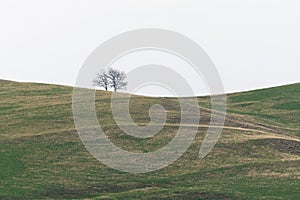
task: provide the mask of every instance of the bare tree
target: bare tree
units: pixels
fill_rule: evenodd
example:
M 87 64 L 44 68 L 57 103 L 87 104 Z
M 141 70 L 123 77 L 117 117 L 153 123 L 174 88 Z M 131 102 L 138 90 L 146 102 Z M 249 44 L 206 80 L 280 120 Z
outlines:
M 99 73 L 98 73 L 96 78 L 93 81 L 93 85 L 98 87 L 102 87 L 107 91 L 110 85 L 110 80 L 109 80 L 107 72 L 103 71 L 105 72 Z
M 113 87 L 115 92 L 119 89 L 125 88 L 127 84 L 126 78 L 126 74 L 123 72 L 112 68 L 107 71 L 103 71 L 103 72 L 97 74 L 97 76 L 93 81 L 93 85 L 98 87 L 102 87 L 107 91 L 109 87 Z
M 114 69 L 109 69 L 107 75 L 110 82 L 110 86 L 113 87 L 115 92 L 119 89 L 122 89 L 126 87 L 127 83 L 126 78 L 126 74 L 124 72 Z

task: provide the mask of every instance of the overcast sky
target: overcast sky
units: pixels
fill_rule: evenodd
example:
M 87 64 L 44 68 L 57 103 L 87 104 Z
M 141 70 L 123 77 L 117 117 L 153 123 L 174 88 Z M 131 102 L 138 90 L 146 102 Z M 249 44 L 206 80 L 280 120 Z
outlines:
M 226 92 L 241 91 L 252 89 L 292 83 L 300 81 L 300 2 L 296 0 L 228 0 L 112 0 L 25 0 L 27 1 L 1 0 L 0 5 L 0 79 L 52 83 L 67 85 L 74 85 L 79 69 L 90 53 L 103 42 L 115 35 L 128 31 L 140 28 L 159 28 L 173 30 L 183 34 L 195 41 L 206 51 L 215 64 L 223 81 Z M 202 92 L 197 84 L 193 86 L 198 93 Z M 152 54 L 152 58 L 159 56 Z M 165 59 L 160 55 L 161 60 Z

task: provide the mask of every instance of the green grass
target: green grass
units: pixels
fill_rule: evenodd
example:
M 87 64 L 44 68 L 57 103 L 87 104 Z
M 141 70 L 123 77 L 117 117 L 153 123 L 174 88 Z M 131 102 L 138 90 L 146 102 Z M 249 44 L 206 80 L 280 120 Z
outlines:
M 284 126 L 288 128 L 300 129 L 300 103 L 299 99 L 300 93 L 300 87 L 298 83 L 290 85 L 260 90 L 241 93 L 230 95 L 229 102 L 229 112 L 244 115 L 251 117 L 255 119 L 255 121 L 260 121 L 266 124 L 271 124 L 275 125 Z M 299 130 L 295 133 L 300 136 Z
M 87 198 L 98 199 L 300 199 L 300 157 L 299 153 L 300 149 L 299 135 L 300 131 L 300 112 L 299 108 L 300 84 L 291 85 L 237 94 L 228 95 L 228 114 L 222 136 L 213 150 L 205 159 L 197 159 L 199 148 L 206 132 L 210 116 L 210 107 L 209 98 L 199 98 L 199 104 L 201 108 L 201 127 L 194 142 L 186 153 L 179 159 L 168 167 L 154 172 L 143 174 L 133 174 L 120 172 L 109 168 L 99 162 L 89 154 L 81 142 L 74 127 L 72 111 L 72 88 L 53 85 L 11 82 L 1 80 L 0 88 L 0 199 L 83 199 Z M 98 91 L 96 95 L 96 109 L 99 122 L 108 136 L 115 144 L 124 149 L 136 152 L 147 152 L 155 150 L 165 145 L 173 138 L 180 120 L 180 111 L 178 101 L 172 98 L 133 97 L 130 105 L 130 109 L 134 122 L 143 124 L 149 123 L 148 109 L 151 105 L 157 103 L 162 104 L 168 112 L 167 126 L 158 134 L 154 137 L 149 139 L 137 139 L 123 133 L 115 124 L 110 109 L 110 92 Z

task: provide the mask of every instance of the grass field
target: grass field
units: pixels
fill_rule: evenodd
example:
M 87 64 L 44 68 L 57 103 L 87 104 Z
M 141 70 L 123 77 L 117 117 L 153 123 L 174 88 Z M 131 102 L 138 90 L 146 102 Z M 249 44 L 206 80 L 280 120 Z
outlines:
M 221 138 L 211 153 L 205 159 L 198 159 L 199 148 L 206 132 L 210 115 L 210 98 L 199 98 L 199 104 L 201 111 L 201 121 L 196 139 L 187 152 L 178 160 L 166 168 L 157 171 L 144 174 L 133 174 L 120 172 L 109 168 L 99 162 L 89 154 L 81 142 L 74 126 L 72 111 L 72 88 L 61 86 L 31 83 L 20 83 L 0 80 L 0 199 L 156 199 L 300 199 L 300 84 L 296 84 L 273 88 L 228 95 L 228 112 L 224 129 Z M 98 91 L 96 95 L 96 108 L 99 121 L 107 135 L 115 144 L 124 149 L 137 152 L 149 152 L 166 145 L 172 138 L 177 129 L 180 118 L 179 105 L 177 100 L 172 98 L 154 98 L 137 96 L 133 97 L 130 106 L 132 117 L 136 123 L 149 123 L 148 109 L 153 103 L 160 103 L 166 108 L 168 115 L 167 124 L 159 134 L 150 139 L 137 139 L 126 135 L 119 130 L 113 119 L 110 109 L 110 92 Z

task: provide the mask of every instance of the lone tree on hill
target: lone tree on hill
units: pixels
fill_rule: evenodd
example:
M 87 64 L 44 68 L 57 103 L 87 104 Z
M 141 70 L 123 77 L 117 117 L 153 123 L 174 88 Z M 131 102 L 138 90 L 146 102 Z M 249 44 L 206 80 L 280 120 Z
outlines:
M 127 83 L 126 79 L 126 75 L 124 72 L 114 69 L 110 69 L 107 71 L 105 71 L 101 73 L 98 73 L 96 79 L 93 81 L 95 86 L 101 87 L 105 88 L 106 92 L 110 87 L 114 88 L 114 91 L 115 93 L 118 89 L 122 89 L 126 87 Z

